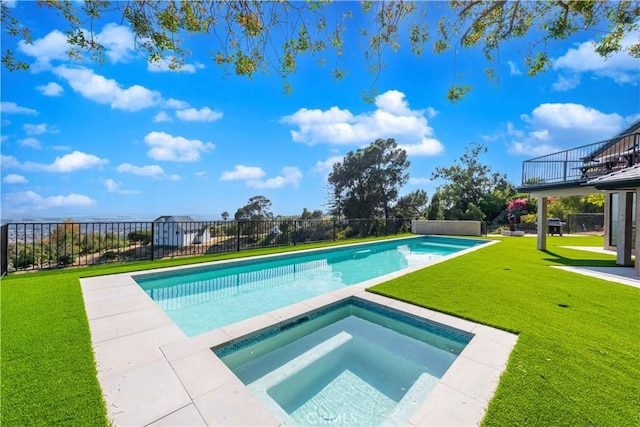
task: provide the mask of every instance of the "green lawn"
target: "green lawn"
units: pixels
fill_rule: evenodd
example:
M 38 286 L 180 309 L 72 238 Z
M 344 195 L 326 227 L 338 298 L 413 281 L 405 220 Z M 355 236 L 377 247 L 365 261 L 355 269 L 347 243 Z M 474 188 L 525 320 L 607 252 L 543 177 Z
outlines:
M 374 287 L 371 291 L 482 323 L 519 333 L 519 339 L 484 422 L 486 426 L 552 425 L 581 426 L 640 426 L 640 289 L 553 269 L 551 265 L 614 265 L 613 257 L 561 248 L 557 245 L 602 245 L 602 239 L 577 237 L 553 237 L 548 239 L 548 252 L 537 251 L 535 238 L 508 238 L 498 244 Z
M 532 238 L 506 238 L 500 243 L 374 287 L 372 291 L 518 333 L 519 339 L 484 422 L 487 426 L 500 425 L 587 425 L 640 426 L 640 289 L 607 282 L 550 268 L 549 265 L 614 265 L 613 257 L 561 248 L 557 245 L 602 245 L 602 238 L 574 238 L 565 236 L 548 238 L 548 252 L 537 251 Z M 10 276 L 2 279 L 0 290 L 0 320 L 1 426 L 44 425 L 108 425 L 92 356 L 89 332 L 78 278 L 231 257 L 239 254 L 221 256 L 126 264 Z M 275 250 L 260 250 L 250 254 L 267 253 Z

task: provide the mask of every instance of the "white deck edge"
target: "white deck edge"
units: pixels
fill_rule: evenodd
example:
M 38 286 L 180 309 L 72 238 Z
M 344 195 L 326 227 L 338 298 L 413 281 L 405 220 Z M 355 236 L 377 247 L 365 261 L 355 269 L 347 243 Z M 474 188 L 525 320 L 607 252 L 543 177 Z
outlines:
M 428 397 L 409 420 L 408 426 L 441 425 L 478 425 L 482 420 L 517 340 L 517 335 L 368 292 L 366 288 L 499 242 L 490 241 L 483 245 L 467 249 L 427 264 L 409 268 L 344 288 L 190 338 L 186 336 L 134 281 L 132 276 L 206 266 L 213 263 L 159 269 L 80 279 L 91 333 L 98 374 L 110 421 L 115 425 L 263 425 L 276 426 L 281 424 L 210 349 L 215 346 L 286 321 L 310 311 L 352 296 L 386 306 L 474 334 L 473 338 Z M 271 258 L 275 255 L 265 255 L 251 259 Z M 240 260 L 216 261 L 216 265 Z M 298 252 L 313 252 L 320 249 L 312 249 Z

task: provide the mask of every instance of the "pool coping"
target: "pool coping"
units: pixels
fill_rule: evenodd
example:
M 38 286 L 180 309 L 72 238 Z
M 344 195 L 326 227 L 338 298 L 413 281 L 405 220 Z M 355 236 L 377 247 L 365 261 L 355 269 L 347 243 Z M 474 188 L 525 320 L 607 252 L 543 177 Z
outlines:
M 481 422 L 517 339 L 517 335 L 365 291 L 369 287 L 498 242 L 489 240 L 486 245 L 470 248 L 427 264 L 413 267 L 343 288 L 193 337 L 187 337 L 131 277 L 177 268 L 162 269 L 80 279 L 100 382 L 110 421 L 115 425 L 282 425 L 210 349 L 215 346 L 288 321 L 305 313 L 354 296 L 360 298 L 471 333 L 475 336 L 445 374 L 426 400 L 410 418 L 408 425 L 476 425 Z

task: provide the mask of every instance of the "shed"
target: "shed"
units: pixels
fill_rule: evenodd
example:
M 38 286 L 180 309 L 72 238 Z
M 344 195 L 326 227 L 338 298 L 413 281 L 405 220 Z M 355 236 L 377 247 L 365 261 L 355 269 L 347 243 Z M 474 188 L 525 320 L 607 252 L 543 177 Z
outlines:
M 197 222 L 189 216 L 182 216 L 180 215 L 172 216 L 164 215 L 153 220 L 154 226 L 154 234 L 153 238 L 155 246 L 168 246 L 175 247 L 208 243 L 211 239 L 208 223 L 204 222 Z

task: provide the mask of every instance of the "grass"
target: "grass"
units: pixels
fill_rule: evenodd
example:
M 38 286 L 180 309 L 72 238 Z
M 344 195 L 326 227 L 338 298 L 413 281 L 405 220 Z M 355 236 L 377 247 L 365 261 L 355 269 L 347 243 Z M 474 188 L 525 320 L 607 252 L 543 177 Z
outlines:
M 543 252 L 536 250 L 535 239 L 505 239 L 500 243 L 452 260 L 376 286 L 371 291 L 517 333 L 520 337 L 483 423 L 487 426 L 533 425 L 538 426 L 565 425 L 640 426 L 640 289 L 550 268 L 551 265 L 587 265 L 614 266 L 614 257 L 561 248 L 560 245 L 602 245 L 602 239 L 575 237 L 548 238 L 549 251 Z
M 640 289 L 549 268 L 550 265 L 615 265 L 612 256 L 562 249 L 560 245 L 602 245 L 602 238 L 574 238 L 565 236 L 548 238 L 548 252 L 536 251 L 534 238 L 506 238 L 503 242 L 374 287 L 372 291 L 518 333 L 519 339 L 484 421 L 484 425 L 595 425 L 636 426 L 640 424 Z M 109 425 L 96 375 L 89 332 L 78 278 L 91 276 L 290 250 L 296 247 L 191 258 L 114 265 L 9 276 L 2 279 L 0 290 L 1 318 L 1 425 Z
M 2 278 L 0 285 L 0 405 L 0 426 L 66 425 L 93 426 L 109 425 L 98 379 L 91 344 L 90 334 L 79 281 L 80 278 L 234 258 L 372 240 L 377 239 L 369 238 L 330 243 L 262 249 L 239 252 L 133 263 L 116 263 L 92 267 L 47 271 L 24 274 L 13 274 Z

